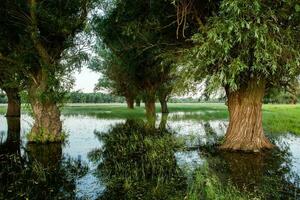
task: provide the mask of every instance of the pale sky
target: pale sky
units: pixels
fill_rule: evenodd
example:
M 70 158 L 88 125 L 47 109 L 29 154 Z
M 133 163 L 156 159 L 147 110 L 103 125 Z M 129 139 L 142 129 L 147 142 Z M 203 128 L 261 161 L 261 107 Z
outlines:
M 100 74 L 92 71 L 86 67 L 83 67 L 81 71 L 75 73 L 75 84 L 73 90 L 75 91 L 80 90 L 85 93 L 92 93 L 94 89 L 95 85 L 100 77 Z

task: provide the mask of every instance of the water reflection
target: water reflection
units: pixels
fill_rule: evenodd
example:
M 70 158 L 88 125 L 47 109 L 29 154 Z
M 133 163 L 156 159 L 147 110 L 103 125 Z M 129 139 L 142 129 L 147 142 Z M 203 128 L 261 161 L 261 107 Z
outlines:
M 100 199 L 179 199 L 184 199 L 186 184 L 186 180 L 182 171 L 177 165 L 174 153 L 180 146 L 173 134 L 164 130 L 155 128 L 141 121 L 135 121 L 127 120 L 126 123 L 114 125 L 107 133 L 95 133 L 103 143 L 103 148 L 92 151 L 89 156 L 92 161 L 99 162 L 97 174 L 100 180 L 104 181 L 106 185 L 106 189 Z
M 64 158 L 62 152 L 62 144 L 49 144 L 45 145 L 27 144 L 26 147 L 21 147 L 20 136 L 20 118 L 7 118 L 7 139 L 0 147 L 0 173 L 1 177 L 0 184 L 0 199 L 75 199 L 75 180 L 85 174 L 88 170 L 86 166 L 80 162 L 69 158 Z M 22 153 L 20 149 L 24 150 Z
M 265 199 L 299 199 L 300 149 L 299 151 L 300 138 L 294 135 L 273 135 L 272 139 L 278 148 L 272 151 L 255 154 L 246 154 L 222 152 L 218 150 L 217 144 L 222 138 L 226 130 L 227 121 L 217 121 L 173 120 L 171 115 L 164 115 L 158 118 L 155 126 L 146 122 L 121 119 L 100 119 L 83 115 L 75 116 L 63 116 L 65 130 L 69 133 L 69 142 L 65 145 L 57 144 L 45 145 L 27 144 L 24 135 L 29 129 L 30 116 L 23 114 L 20 133 L 20 120 L 16 118 L 5 118 L 0 115 L 0 142 L 0 199 L 97 199 L 185 199 L 189 182 L 200 168 L 208 166 L 208 174 L 218 176 L 221 185 L 226 185 L 230 182 L 242 191 L 253 191 L 256 197 L 261 196 Z M 86 166 L 83 162 L 88 162 L 89 172 Z M 86 155 L 91 152 L 88 159 Z M 94 130 L 98 130 L 95 135 Z
M 215 174 L 216 174 L 222 183 L 226 183 L 229 181 L 241 191 L 253 192 L 256 197 L 260 197 L 263 199 L 299 199 L 300 197 L 299 176 L 293 171 L 292 166 L 291 152 L 288 145 L 280 146 L 272 150 L 259 153 L 251 153 L 229 152 L 220 151 L 216 146 L 211 145 L 207 145 L 199 148 L 202 150 L 199 152 L 202 158 L 205 159 L 208 164 L 209 169 Z M 273 140 L 277 139 L 275 136 Z

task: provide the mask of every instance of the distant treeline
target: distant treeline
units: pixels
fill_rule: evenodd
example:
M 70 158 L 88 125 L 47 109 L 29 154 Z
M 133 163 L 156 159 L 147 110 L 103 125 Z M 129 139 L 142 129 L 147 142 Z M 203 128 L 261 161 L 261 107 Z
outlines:
M 117 96 L 109 94 L 99 93 L 88 93 L 76 92 L 72 92 L 67 95 L 67 102 L 70 103 L 121 103 L 125 101 L 124 97 Z
M 67 96 L 67 102 L 70 103 L 122 103 L 126 102 L 124 97 L 116 96 L 111 94 L 97 93 L 90 93 L 74 92 L 70 92 Z M 270 103 L 287 104 L 292 103 L 296 100 L 297 103 L 300 102 L 300 96 L 298 95 L 295 100 L 292 95 L 289 93 L 281 91 L 277 91 L 275 92 L 269 93 L 265 96 L 264 101 L 264 103 Z M 196 103 L 203 102 L 218 103 L 225 102 L 225 98 L 213 99 L 206 99 L 206 100 L 199 98 L 190 98 L 192 97 L 184 98 L 176 98 L 174 97 L 169 99 L 170 104 L 171 103 Z M 0 104 L 7 103 L 7 98 L 5 94 L 6 93 L 0 92 Z

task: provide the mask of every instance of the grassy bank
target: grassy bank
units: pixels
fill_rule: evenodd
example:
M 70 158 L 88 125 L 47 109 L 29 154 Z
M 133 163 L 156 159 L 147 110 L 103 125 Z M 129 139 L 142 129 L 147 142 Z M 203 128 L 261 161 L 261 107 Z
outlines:
M 300 135 L 300 105 L 287 105 L 269 104 L 263 106 L 263 124 L 266 131 L 272 133 L 282 133 L 291 132 Z M 125 104 L 68 104 L 62 109 L 62 113 L 66 115 L 91 115 L 100 118 L 141 118 L 145 117 L 145 112 L 143 107 L 137 107 L 132 110 L 127 109 Z M 169 109 L 171 114 L 170 117 L 173 120 L 213 120 L 222 119 L 227 120 L 228 116 L 227 108 L 224 104 L 208 103 L 169 103 Z M 6 110 L 6 105 L 0 105 L 0 113 L 4 114 Z M 160 107 L 157 103 L 156 108 L 158 114 L 160 111 Z

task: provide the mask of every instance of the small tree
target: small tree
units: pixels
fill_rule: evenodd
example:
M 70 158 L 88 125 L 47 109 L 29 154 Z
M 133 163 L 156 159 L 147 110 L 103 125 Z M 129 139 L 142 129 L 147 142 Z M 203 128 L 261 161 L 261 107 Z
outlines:
M 112 94 L 117 95 L 124 96 L 129 109 L 134 109 L 134 101 L 136 97 L 138 92 L 134 82 L 133 74 L 128 71 L 128 67 L 126 65 L 131 63 L 124 63 L 122 59 L 117 56 L 108 49 L 99 44 L 101 47 L 97 48 L 98 56 L 94 58 L 89 66 L 93 70 L 102 74 L 95 88 L 97 90 L 106 89 L 104 90 L 109 90 Z
M 195 47 L 188 51 L 189 58 L 188 65 L 193 67 L 189 69 L 195 76 L 195 78 L 206 77 L 210 77 L 210 86 L 214 87 L 223 86 L 225 89 L 228 102 L 229 118 L 229 125 L 224 142 L 221 147 L 223 149 L 235 150 L 256 151 L 273 146 L 265 136 L 262 125 L 262 101 L 266 88 L 280 86 L 293 81 L 300 71 L 299 37 L 299 5 L 294 1 L 243 0 L 223 0 L 220 7 L 218 14 L 210 19 L 208 25 L 199 33 L 194 35 L 193 39 L 195 43 Z

